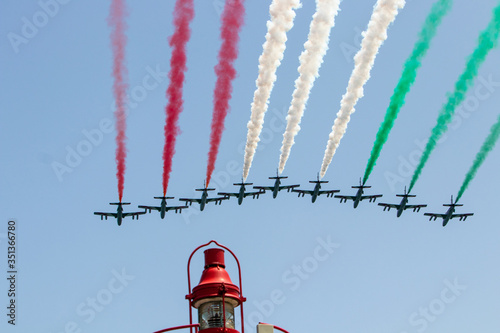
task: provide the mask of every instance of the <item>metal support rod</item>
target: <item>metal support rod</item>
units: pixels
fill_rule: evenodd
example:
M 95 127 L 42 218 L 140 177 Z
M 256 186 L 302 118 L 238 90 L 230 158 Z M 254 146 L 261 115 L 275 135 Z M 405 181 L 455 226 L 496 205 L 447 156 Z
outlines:
M 272 326 L 273 328 L 281 331 L 285 333 L 289 333 L 288 331 L 284 330 L 284 329 L 274 325 L 268 324 L 261 322 L 259 322 L 259 324 L 268 325 Z
M 198 327 L 201 326 L 197 323 L 198 324 L 193 324 L 180 326 L 169 328 L 162 330 L 154 332 L 155 333 L 161 333 L 165 332 L 170 331 L 187 328 L 189 328 L 192 330 L 193 326 L 195 328 L 195 332 L 198 332 Z

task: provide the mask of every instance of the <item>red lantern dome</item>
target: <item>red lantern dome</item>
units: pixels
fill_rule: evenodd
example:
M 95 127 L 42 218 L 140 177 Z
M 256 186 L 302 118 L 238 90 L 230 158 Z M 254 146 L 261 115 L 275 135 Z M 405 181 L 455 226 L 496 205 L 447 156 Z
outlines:
M 191 255 L 188 262 L 188 279 L 190 293 L 186 297 L 190 304 L 190 321 L 192 324 L 192 308 L 198 309 L 198 322 L 200 333 L 217 333 L 221 332 L 234 333 L 240 333 L 236 328 L 234 312 L 234 308 L 240 306 L 241 314 L 241 332 L 244 333 L 243 310 L 242 303 L 246 300 L 241 294 L 241 272 L 239 262 L 232 251 L 214 241 L 208 243 L 197 248 Z M 210 243 L 214 243 L 222 248 L 211 248 L 204 251 L 205 259 L 205 265 L 198 285 L 191 290 L 190 273 L 190 262 L 194 253 L 202 247 L 209 245 Z M 225 269 L 224 249 L 232 254 L 237 264 L 239 273 L 239 287 L 233 283 L 228 273 Z
M 199 284 L 193 288 L 193 291 L 189 298 L 192 299 L 193 307 L 198 308 L 202 304 L 206 302 L 211 298 L 224 296 L 227 302 L 229 302 L 236 308 L 240 303 L 240 290 L 231 280 L 228 273 L 225 269 L 224 257 L 224 253 L 223 249 L 213 248 L 204 251 L 205 257 L 205 266 Z

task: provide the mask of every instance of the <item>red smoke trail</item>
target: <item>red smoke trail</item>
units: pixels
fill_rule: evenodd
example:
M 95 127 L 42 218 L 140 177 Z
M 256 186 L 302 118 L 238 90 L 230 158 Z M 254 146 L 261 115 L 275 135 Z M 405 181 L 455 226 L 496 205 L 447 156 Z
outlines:
M 173 49 L 170 64 L 170 70 L 169 74 L 170 82 L 166 92 L 168 100 L 166 108 L 166 123 L 164 128 L 165 136 L 165 143 L 163 153 L 163 195 L 165 196 L 167 191 L 172 165 L 172 160 L 175 153 L 175 145 L 176 139 L 179 129 L 177 124 L 179 116 L 183 109 L 183 104 L 182 93 L 184 81 L 184 76 L 186 69 L 186 45 L 190 37 L 190 30 L 189 26 L 194 16 L 193 0 L 177 0 L 174 11 L 174 20 L 175 32 L 169 39 L 169 44 Z
M 127 72 L 124 63 L 125 53 L 126 37 L 124 32 L 126 27 L 125 21 L 126 11 L 125 0 L 112 0 L 108 21 L 108 25 L 112 28 L 111 34 L 111 38 L 113 57 L 113 79 L 114 77 L 113 89 L 116 107 L 115 113 L 117 134 L 116 139 L 117 146 L 116 151 L 118 189 L 119 200 L 121 203 L 123 195 L 126 152 L 125 142 L 126 138 L 125 134 L 126 124 L 125 106 L 126 98 L 126 91 L 128 87 L 126 80 L 126 76 Z
M 236 75 L 236 71 L 233 66 L 238 54 L 237 46 L 239 39 L 239 34 L 242 25 L 245 10 L 243 4 L 244 0 L 226 0 L 222 16 L 221 38 L 223 42 L 219 51 L 218 58 L 219 62 L 215 68 L 217 79 L 214 94 L 214 108 L 211 128 L 210 145 L 210 150 L 208 156 L 206 186 L 209 185 L 212 173 L 214 169 L 223 130 L 224 130 L 224 121 L 229 108 L 229 101 L 232 91 L 232 81 Z

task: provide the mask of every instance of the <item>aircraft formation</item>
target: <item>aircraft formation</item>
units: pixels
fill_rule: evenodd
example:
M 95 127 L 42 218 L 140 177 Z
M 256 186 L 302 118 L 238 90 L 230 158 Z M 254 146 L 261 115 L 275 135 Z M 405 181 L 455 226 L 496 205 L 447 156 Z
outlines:
M 139 216 L 150 213 L 154 210 L 160 212 L 161 219 L 165 218 L 166 212 L 173 210 L 177 213 L 181 213 L 183 209 L 187 209 L 194 203 L 199 204 L 200 211 L 204 210 L 207 203 L 213 202 L 217 205 L 221 205 L 222 201 L 228 200 L 232 197 L 237 198 L 238 204 L 241 205 L 246 197 L 250 196 L 254 199 L 257 199 L 268 191 L 272 193 L 272 197 L 276 198 L 279 192 L 283 190 L 294 193 L 298 193 L 298 197 L 303 197 L 307 194 L 311 196 L 311 202 L 315 203 L 318 196 L 334 197 L 340 199 L 341 203 L 353 200 L 353 208 L 357 208 L 360 202 L 364 200 L 371 202 L 375 202 L 377 198 L 381 198 L 383 194 L 365 195 L 364 190 L 372 187 L 363 184 L 360 179 L 360 184 L 352 187 L 358 191 L 353 195 L 333 195 L 341 190 L 322 190 L 321 184 L 329 182 L 320 180 L 318 175 L 316 180 L 309 181 L 309 183 L 316 184 L 312 190 L 301 190 L 299 184 L 289 185 L 282 185 L 282 179 L 289 178 L 285 176 L 280 176 L 277 171 L 277 175 L 268 178 L 275 181 L 272 186 L 253 186 L 257 191 L 247 191 L 246 186 L 250 186 L 254 183 L 234 183 L 233 186 L 239 186 L 238 192 L 218 192 L 218 196 L 214 197 L 209 197 L 208 191 L 215 191 L 215 188 L 208 188 L 205 182 L 204 188 L 194 189 L 201 192 L 201 198 L 180 198 L 179 201 L 185 202 L 185 205 L 179 206 L 167 206 L 167 200 L 173 200 L 175 197 L 153 197 L 161 200 L 160 206 L 156 206 L 138 205 L 145 211 L 131 212 L 123 212 L 123 205 L 128 205 L 131 203 L 110 203 L 110 205 L 118 205 L 116 213 L 93 212 L 97 215 L 101 216 L 101 220 L 111 217 L 116 218 L 118 226 L 121 226 L 123 218 L 130 216 L 134 219 L 139 219 Z M 396 216 L 400 217 L 405 210 L 409 209 L 415 212 L 419 212 L 421 208 L 427 207 L 427 204 L 408 204 L 409 198 L 413 198 L 417 195 L 410 195 L 405 186 L 403 194 L 395 195 L 402 198 L 399 204 L 383 203 L 378 203 L 378 205 L 384 207 L 384 211 L 388 211 L 392 208 L 396 209 Z M 458 218 L 461 222 L 474 213 L 455 213 L 455 208 L 463 205 L 453 201 L 453 196 L 451 196 L 451 203 L 442 205 L 449 208 L 444 214 L 436 213 L 425 213 L 424 216 L 430 216 L 430 220 L 437 220 L 438 217 L 442 219 L 442 227 L 446 226 L 451 219 Z
M 162 182 L 163 196 L 154 198 L 162 200 L 160 206 L 139 206 L 144 212 L 123 213 L 122 204 L 126 150 L 125 144 L 124 75 L 126 71 L 124 60 L 126 39 L 125 30 L 125 0 L 115 0 L 110 13 L 110 22 L 114 32 L 112 37 L 114 88 L 116 109 L 117 145 L 116 155 L 119 204 L 116 213 L 95 212 L 102 218 L 115 217 L 120 223 L 125 216 L 139 217 L 147 212 L 158 211 L 162 219 L 170 209 L 178 213 L 197 202 L 202 212 L 208 202 L 219 204 L 231 197 L 236 197 L 240 206 L 246 197 L 258 198 L 269 190 L 275 199 L 280 191 L 286 190 L 302 197 L 310 194 L 313 204 L 321 194 L 340 199 L 341 203 L 351 200 L 355 209 L 362 200 L 373 202 L 382 195 L 366 195 L 365 190 L 371 187 L 366 185 L 398 116 L 405 103 L 406 96 L 417 77 L 417 73 L 441 22 L 451 9 L 452 0 L 436 0 L 423 24 L 413 49 L 406 60 L 399 80 L 375 139 L 364 174 L 353 195 L 337 194 L 340 190 L 323 190 L 321 185 L 329 182 L 322 180 L 339 146 L 357 102 L 363 95 L 363 89 L 368 80 L 378 52 L 387 36 L 388 29 L 405 5 L 404 0 L 378 0 L 366 29 L 363 33 L 360 48 L 354 57 L 354 66 L 328 139 L 322 163 L 316 180 L 310 181 L 314 186 L 313 190 L 299 189 L 300 185 L 283 185 L 282 180 L 288 177 L 281 176 L 291 151 L 315 79 L 328 49 L 330 33 L 340 8 L 340 0 L 316 1 L 316 11 L 312 18 L 308 38 L 300 57 L 299 76 L 295 82 L 295 88 L 289 108 L 277 174 L 268 178 L 275 182 L 270 186 L 254 186 L 252 192 L 246 189 L 254 184 L 246 182 L 258 144 L 273 86 L 277 78 L 276 71 L 284 54 L 287 32 L 292 28 L 296 10 L 300 7 L 300 0 L 285 6 L 277 5 L 284 0 L 273 0 L 270 9 L 270 18 L 262 54 L 259 58 L 259 74 L 252 104 L 247 136 L 241 182 L 233 184 L 239 187 L 238 192 L 219 192 L 217 196 L 209 197 L 211 175 L 214 170 L 231 94 L 232 81 L 236 75 L 225 75 L 229 73 L 238 74 L 234 64 L 238 54 L 238 42 L 245 11 L 243 1 L 236 0 L 233 5 L 225 4 L 221 20 L 221 43 L 215 72 L 217 79 L 214 91 L 214 102 L 206 176 L 204 187 L 196 190 L 202 192 L 200 198 L 180 198 L 183 205 L 167 206 L 167 201 L 174 198 L 166 197 L 175 149 L 176 136 L 179 132 L 178 119 L 183 107 L 183 88 L 187 54 L 186 46 L 190 35 L 190 25 L 194 16 L 194 1 L 177 0 L 174 23 L 174 33 L 171 38 L 172 55 L 167 98 Z M 396 210 L 396 216 L 400 217 L 405 210 L 419 211 L 428 205 L 409 203 L 410 194 L 438 141 L 444 135 L 459 105 L 463 102 L 467 92 L 473 85 L 479 69 L 489 53 L 497 44 L 500 34 L 500 3 L 492 10 L 492 17 L 485 29 L 481 31 L 477 39 L 477 44 L 466 60 L 463 72 L 459 75 L 453 90 L 447 94 L 436 121 L 407 189 L 396 197 L 402 198 L 399 203 L 378 203 L 385 211 Z M 458 202 L 500 136 L 500 115 L 476 156 L 454 201 L 443 206 L 449 207 L 445 214 L 424 213 L 432 219 L 442 218 L 444 227 L 453 217 L 464 220 L 473 213 L 455 214 L 455 208 L 461 206 Z

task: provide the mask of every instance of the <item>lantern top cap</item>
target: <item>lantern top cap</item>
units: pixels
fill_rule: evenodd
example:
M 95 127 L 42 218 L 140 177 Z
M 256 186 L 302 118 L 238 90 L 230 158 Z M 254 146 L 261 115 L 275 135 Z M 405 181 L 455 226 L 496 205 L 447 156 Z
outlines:
M 206 269 L 210 267 L 221 266 L 219 267 L 225 268 L 224 252 L 225 251 L 219 248 L 211 248 L 204 251 L 205 259 L 205 264 L 204 268 Z

